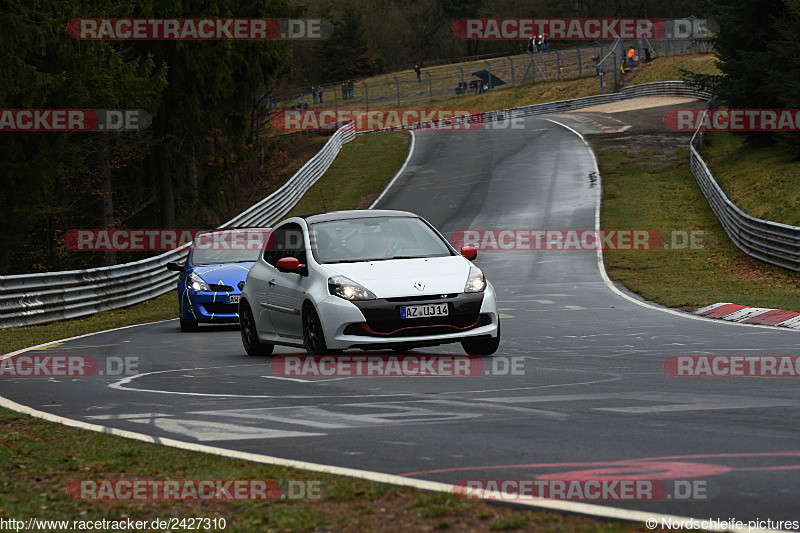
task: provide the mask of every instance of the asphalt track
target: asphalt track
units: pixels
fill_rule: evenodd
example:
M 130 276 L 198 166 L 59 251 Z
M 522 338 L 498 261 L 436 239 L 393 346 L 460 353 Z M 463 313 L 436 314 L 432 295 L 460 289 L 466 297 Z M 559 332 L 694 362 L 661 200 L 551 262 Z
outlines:
M 36 354 L 93 355 L 102 367 L 126 357 L 138 358 L 138 373 L 127 377 L 99 375 L 88 378 L 3 378 L 1 396 L 30 408 L 87 423 L 227 449 L 447 483 L 480 479 L 662 479 L 671 496 L 657 501 L 596 502 L 610 507 L 700 518 L 800 520 L 800 417 L 797 378 L 670 377 L 663 364 L 670 355 L 797 355 L 800 332 L 701 319 L 636 301 L 608 283 L 594 251 L 483 251 L 476 261 L 496 288 L 501 303 L 503 340 L 497 355 L 482 361 L 490 373 L 473 377 L 331 378 L 280 379 L 270 368 L 271 359 L 246 357 L 236 327 L 203 327 L 199 333 L 181 333 L 176 320 L 117 330 L 37 349 Z M 527 118 L 524 130 L 493 129 L 465 132 L 419 132 L 407 166 L 377 207 L 413 211 L 427 218 L 445 234 L 468 228 L 593 229 L 597 220 L 599 188 L 588 176 L 597 169 L 591 152 L 576 132 L 543 118 Z M 673 493 L 675 480 L 694 482 L 706 491 L 681 500 Z M 413 353 L 462 354 L 455 344 Z M 513 376 L 500 367 L 517 357 L 524 371 Z M 278 347 L 275 354 L 300 354 L 299 350 Z

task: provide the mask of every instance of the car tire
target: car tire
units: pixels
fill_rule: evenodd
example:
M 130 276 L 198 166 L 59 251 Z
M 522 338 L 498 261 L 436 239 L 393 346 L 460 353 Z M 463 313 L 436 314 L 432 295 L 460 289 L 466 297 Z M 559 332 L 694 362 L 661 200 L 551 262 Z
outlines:
M 343 350 L 330 350 L 327 346 L 319 317 L 312 304 L 306 303 L 303 308 L 302 319 L 303 343 L 309 355 L 328 355 L 332 354 L 336 355 L 341 354 Z
M 463 341 L 461 342 L 463 348 L 468 355 L 481 356 L 486 356 L 494 354 L 498 349 L 500 341 L 500 326 L 498 322 L 497 336 L 493 338 L 482 338 L 473 340 Z
M 194 320 L 189 320 L 181 318 L 179 319 L 180 327 L 181 331 L 186 332 L 194 332 L 198 331 L 199 327 L 198 321 Z
M 272 354 L 274 348 L 273 344 L 262 343 L 259 339 L 253 314 L 247 302 L 243 300 L 240 306 L 240 329 L 243 347 L 249 356 L 266 356 Z

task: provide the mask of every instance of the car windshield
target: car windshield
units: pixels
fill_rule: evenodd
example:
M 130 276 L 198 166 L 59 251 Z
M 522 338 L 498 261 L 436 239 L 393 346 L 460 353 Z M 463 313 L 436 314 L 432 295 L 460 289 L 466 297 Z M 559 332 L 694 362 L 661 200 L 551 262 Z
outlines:
M 262 249 L 265 239 L 268 234 L 268 230 L 260 230 L 250 231 L 238 230 L 236 231 L 210 232 L 197 235 L 192 245 L 191 264 L 217 264 L 256 261 Z
M 334 263 L 372 261 L 408 258 L 423 258 L 453 255 L 451 250 L 440 236 L 423 220 L 413 217 L 374 217 L 341 220 L 315 223 L 310 226 L 311 247 L 315 259 L 320 263 Z

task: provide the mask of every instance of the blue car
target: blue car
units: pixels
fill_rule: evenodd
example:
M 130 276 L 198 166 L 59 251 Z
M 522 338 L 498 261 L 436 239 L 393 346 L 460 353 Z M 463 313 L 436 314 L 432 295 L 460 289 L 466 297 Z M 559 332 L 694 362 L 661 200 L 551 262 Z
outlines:
M 248 273 L 261 252 L 270 230 L 263 228 L 247 228 L 219 230 L 198 233 L 193 240 L 185 263 L 171 262 L 166 265 L 168 270 L 182 273 L 177 286 L 181 330 L 185 332 L 197 331 L 200 323 L 239 323 L 238 307 L 240 295 Z

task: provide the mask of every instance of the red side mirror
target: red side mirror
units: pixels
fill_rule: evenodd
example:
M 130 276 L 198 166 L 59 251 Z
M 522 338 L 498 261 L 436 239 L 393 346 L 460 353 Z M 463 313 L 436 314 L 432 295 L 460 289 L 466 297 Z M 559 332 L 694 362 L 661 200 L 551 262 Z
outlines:
M 477 256 L 478 251 L 475 247 L 469 246 L 461 246 L 461 255 L 470 260 L 474 260 Z
M 296 271 L 300 270 L 302 266 L 297 258 L 293 257 L 285 257 L 278 260 L 276 265 L 279 270 L 286 271 Z

